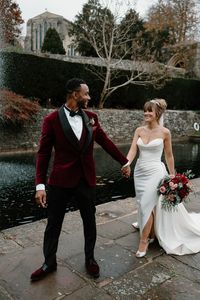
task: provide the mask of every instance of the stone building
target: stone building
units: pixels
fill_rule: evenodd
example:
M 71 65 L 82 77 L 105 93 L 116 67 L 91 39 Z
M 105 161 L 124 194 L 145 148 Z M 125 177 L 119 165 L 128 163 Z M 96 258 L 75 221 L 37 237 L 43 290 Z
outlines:
M 75 56 L 76 54 L 75 47 L 72 41 L 72 37 L 69 36 L 69 30 L 72 23 L 63 17 L 63 16 L 52 13 L 51 12 L 45 11 L 45 12 L 28 20 L 27 25 L 27 31 L 24 44 L 25 50 L 35 52 L 40 52 L 42 47 L 44 38 L 47 30 L 50 28 L 55 28 L 60 36 L 61 39 L 63 43 L 63 46 L 66 52 L 66 55 L 71 56 Z
M 163 48 L 163 51 L 164 63 L 171 67 L 181 68 L 185 69 L 187 78 L 191 78 L 195 79 L 200 80 L 200 42 L 194 41 L 186 41 L 186 42 L 178 44 L 173 45 L 166 48 Z

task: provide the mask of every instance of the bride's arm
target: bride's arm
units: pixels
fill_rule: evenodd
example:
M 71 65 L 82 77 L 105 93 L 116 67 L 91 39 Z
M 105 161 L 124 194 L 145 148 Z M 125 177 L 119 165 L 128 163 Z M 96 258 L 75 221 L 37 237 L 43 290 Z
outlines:
M 171 134 L 169 130 L 168 129 L 164 129 L 167 131 L 165 131 L 164 148 L 165 158 L 167 165 L 169 173 L 170 174 L 175 174 L 174 163 L 174 158 L 172 149 Z
M 137 153 L 137 141 L 139 137 L 139 132 L 140 128 L 137 128 L 135 131 L 131 146 L 127 155 L 127 158 L 130 164 L 131 164 L 135 157 Z

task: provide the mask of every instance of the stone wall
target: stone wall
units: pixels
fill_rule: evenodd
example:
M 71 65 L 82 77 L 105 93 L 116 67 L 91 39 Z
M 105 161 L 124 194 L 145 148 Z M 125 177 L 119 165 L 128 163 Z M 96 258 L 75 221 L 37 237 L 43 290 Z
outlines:
M 136 127 L 142 125 L 143 115 L 143 111 L 139 110 L 128 110 L 110 109 L 96 110 L 92 110 L 97 113 L 99 117 L 99 120 L 104 130 L 115 143 L 123 143 L 130 144 Z M 51 110 L 43 109 L 38 116 L 36 122 L 28 124 L 20 129 L 16 129 L 15 127 L 7 127 L 0 125 L 0 152 L 9 151 L 36 150 L 37 148 L 40 135 L 40 130 L 42 122 L 43 116 L 50 112 Z M 183 139 L 187 139 L 190 134 L 194 132 L 193 127 L 194 122 L 200 123 L 200 112 L 168 110 L 165 115 L 165 126 L 171 130 L 173 139 L 179 138 Z
M 170 75 L 174 78 L 184 78 L 186 74 L 188 76 L 186 77 L 200 79 L 200 42 L 189 42 L 185 43 L 176 45 L 162 49 L 163 63 L 168 66 L 168 71 L 170 71 Z M 65 61 L 74 63 L 78 63 L 86 65 L 86 64 L 90 65 L 102 66 L 103 64 L 102 60 L 96 57 L 92 57 L 76 56 L 71 57 L 64 55 L 44 53 L 38 53 L 37 55 L 41 57 L 46 57 Z M 132 70 L 135 63 L 135 68 L 136 70 L 141 67 L 147 69 L 154 67 L 152 64 L 144 63 L 143 64 L 129 60 L 125 60 L 121 61 L 116 60 L 115 63 L 118 62 L 116 65 L 118 69 L 125 70 Z
M 64 55 L 57 54 L 43 53 L 35 53 L 33 54 L 42 57 L 56 59 L 64 61 L 73 63 L 77 63 L 87 65 L 93 65 L 101 67 L 103 66 L 106 67 L 106 63 L 101 59 L 97 57 L 93 57 L 75 56 L 72 57 Z M 121 70 L 125 70 L 130 71 L 135 70 L 140 71 L 144 71 L 148 73 L 154 73 L 158 71 L 158 65 L 151 63 L 147 62 L 143 62 L 128 60 L 122 59 L 124 60 L 113 59 L 112 61 L 115 66 L 116 69 Z M 184 78 L 185 76 L 185 69 L 183 68 L 179 68 L 168 66 L 168 71 L 171 77 L 174 78 Z
M 130 143 L 132 139 L 136 127 L 141 126 L 143 122 L 143 111 L 139 110 L 127 110 L 107 109 L 102 110 L 94 110 L 99 115 L 99 119 L 104 129 L 109 135 L 112 140 L 118 143 Z M 164 120 L 164 125 L 171 130 L 172 136 L 174 138 L 180 138 L 187 139 L 190 134 L 194 132 L 193 127 L 194 122 L 200 123 L 200 112 L 186 111 L 169 110 L 165 113 Z

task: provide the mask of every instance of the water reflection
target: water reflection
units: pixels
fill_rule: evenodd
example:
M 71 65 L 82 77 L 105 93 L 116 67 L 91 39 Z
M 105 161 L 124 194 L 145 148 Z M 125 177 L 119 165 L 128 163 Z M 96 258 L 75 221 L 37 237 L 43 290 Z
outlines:
M 45 210 L 38 209 L 34 201 L 35 186 L 34 185 L 35 161 L 35 154 L 17 154 L 15 155 L 0 156 L 0 169 L 1 173 L 0 182 L 0 229 L 7 228 L 37 220 L 45 217 L 46 213 Z M 109 155 L 100 148 L 96 148 L 94 154 L 96 163 L 97 183 L 97 204 L 113 201 L 131 196 L 134 196 L 134 184 L 133 179 L 126 179 L 121 176 L 119 164 L 112 159 Z M 195 173 L 195 177 L 200 177 L 200 144 L 196 143 L 174 143 L 173 147 L 177 171 L 182 172 L 191 169 Z M 120 147 L 121 150 L 125 155 L 129 149 L 129 145 Z M 69 203 L 68 210 L 73 210 L 75 209 L 72 204 Z M 133 162 L 132 168 L 134 168 L 134 164 Z
M 173 146 L 175 161 L 175 165 L 178 172 L 182 172 L 188 169 L 190 169 L 194 172 L 195 176 L 196 177 L 200 177 L 200 144 L 198 143 L 188 143 L 184 142 L 186 143 L 178 143 Z

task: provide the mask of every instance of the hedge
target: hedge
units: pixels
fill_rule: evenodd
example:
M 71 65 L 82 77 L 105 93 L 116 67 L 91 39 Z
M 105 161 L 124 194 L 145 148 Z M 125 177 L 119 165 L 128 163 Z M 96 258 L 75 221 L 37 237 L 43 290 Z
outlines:
M 0 86 L 6 88 L 31 99 L 38 98 L 42 101 L 40 103 L 45 106 L 49 98 L 54 106 L 60 106 L 65 100 L 64 88 L 67 80 L 73 77 L 79 77 L 84 79 L 87 83 L 90 89 L 91 100 L 90 103 L 91 106 L 97 106 L 103 83 L 98 80 L 93 73 L 90 72 L 87 67 L 83 64 L 67 62 L 55 59 L 39 57 L 31 54 L 24 54 L 13 52 L 0 52 L 0 58 L 3 62 L 3 79 Z M 188 109 L 195 110 L 200 109 L 200 81 L 196 80 L 182 79 L 173 79 L 166 84 L 162 89 L 158 90 L 151 87 L 147 87 L 131 84 L 119 89 L 115 93 L 114 92 L 104 105 L 108 108 L 121 108 L 140 109 L 146 100 L 157 97 L 161 97 L 166 99 L 168 103 L 168 108 L 173 109 Z M 121 77 L 112 84 L 117 84 L 125 80 L 126 72 L 121 72 Z

